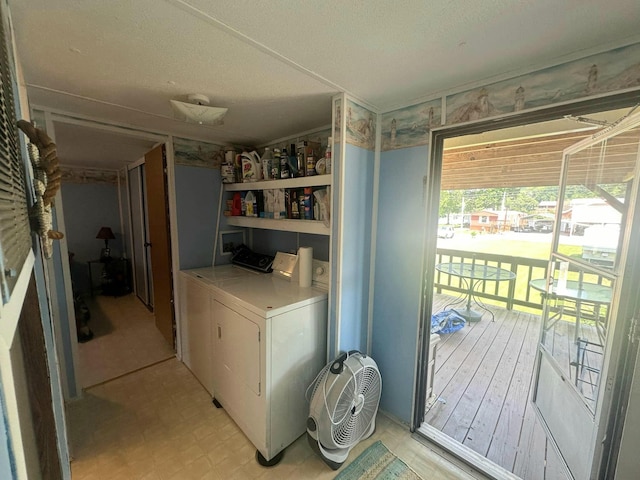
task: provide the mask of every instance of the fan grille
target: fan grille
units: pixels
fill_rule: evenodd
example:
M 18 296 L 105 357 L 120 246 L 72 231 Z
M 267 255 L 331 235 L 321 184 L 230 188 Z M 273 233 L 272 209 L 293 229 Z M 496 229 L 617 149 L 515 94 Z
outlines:
M 332 427 L 332 437 L 335 444 L 341 447 L 349 447 L 358 441 L 370 426 L 371 422 L 377 411 L 381 387 L 380 375 L 377 369 L 370 366 L 365 366 L 355 373 L 355 389 L 353 375 L 346 384 L 335 406 L 332 418 L 337 419 L 344 419 L 338 424 Z
M 315 381 L 313 387 L 311 394 L 307 398 L 308 402 L 309 401 L 314 398 L 318 389 L 326 380 L 327 375 L 331 365 L 330 363 L 323 368 L 317 376 Z

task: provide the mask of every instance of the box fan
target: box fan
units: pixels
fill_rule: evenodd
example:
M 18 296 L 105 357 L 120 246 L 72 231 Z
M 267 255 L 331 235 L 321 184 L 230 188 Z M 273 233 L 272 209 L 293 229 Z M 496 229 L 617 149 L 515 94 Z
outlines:
M 307 390 L 307 400 L 310 392 L 310 412 L 307 421 L 307 432 L 310 445 L 332 469 L 336 470 L 344 463 L 350 451 L 359 442 L 369 437 L 375 430 L 375 421 L 380 399 L 382 382 L 378 367 L 373 359 L 357 351 L 351 351 L 341 355 L 322 369 Z

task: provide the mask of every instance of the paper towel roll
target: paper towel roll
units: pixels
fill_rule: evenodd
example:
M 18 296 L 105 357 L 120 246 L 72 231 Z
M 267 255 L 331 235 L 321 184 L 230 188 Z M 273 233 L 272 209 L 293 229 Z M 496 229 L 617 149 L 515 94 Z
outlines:
M 300 247 L 298 251 L 298 260 L 299 282 L 299 287 L 310 287 L 312 284 L 313 256 L 313 247 Z

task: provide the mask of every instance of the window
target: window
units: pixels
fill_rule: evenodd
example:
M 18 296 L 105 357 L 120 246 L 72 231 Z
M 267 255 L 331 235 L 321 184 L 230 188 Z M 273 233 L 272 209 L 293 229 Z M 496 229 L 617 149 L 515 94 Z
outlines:
M 0 215 L 0 288 L 4 304 L 8 301 L 22 266 L 32 246 L 30 231 L 25 184 L 25 167 L 21 154 L 16 117 L 16 111 L 14 95 L 14 76 L 11 68 L 12 62 L 7 34 L 8 30 L 6 20 L 3 14 L 0 23 Z

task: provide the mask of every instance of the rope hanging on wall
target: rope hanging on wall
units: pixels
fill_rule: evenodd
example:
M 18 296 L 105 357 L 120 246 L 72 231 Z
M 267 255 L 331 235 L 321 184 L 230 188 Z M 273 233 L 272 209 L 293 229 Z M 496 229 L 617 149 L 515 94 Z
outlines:
M 61 176 L 56 145 L 46 133 L 24 120 L 18 120 L 17 125 L 30 140 L 27 147 L 34 174 L 33 185 L 36 196 L 34 205 L 30 209 L 29 213 L 33 229 L 40 237 L 45 258 L 51 258 L 53 251 L 52 240 L 63 238 L 64 234 L 52 229 L 53 222 L 52 213 L 53 200 L 60 187 Z

